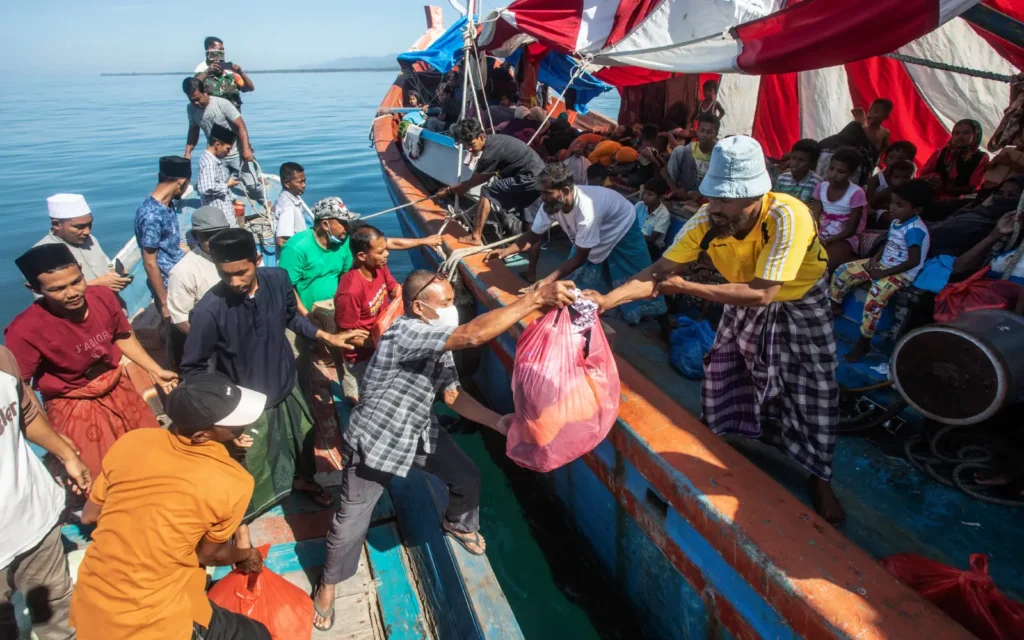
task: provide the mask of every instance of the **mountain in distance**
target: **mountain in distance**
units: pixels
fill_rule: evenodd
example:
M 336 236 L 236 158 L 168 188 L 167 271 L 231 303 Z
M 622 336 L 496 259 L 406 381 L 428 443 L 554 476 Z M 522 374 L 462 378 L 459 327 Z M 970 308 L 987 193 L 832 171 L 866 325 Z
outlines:
M 381 56 L 364 56 L 344 57 L 321 63 L 302 67 L 304 69 L 356 69 L 365 70 L 369 69 L 392 70 L 398 69 L 399 65 L 396 58 L 398 54 L 390 54 Z

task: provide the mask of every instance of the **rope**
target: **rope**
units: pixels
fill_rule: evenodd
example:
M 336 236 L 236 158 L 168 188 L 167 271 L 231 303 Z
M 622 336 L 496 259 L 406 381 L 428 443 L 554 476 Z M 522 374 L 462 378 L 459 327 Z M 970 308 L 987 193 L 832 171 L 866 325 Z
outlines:
M 360 215 L 358 219 L 360 222 L 382 215 L 396 211 L 410 206 L 417 205 L 437 197 L 435 194 L 416 201 L 404 204 L 388 209 L 364 216 Z
M 904 63 L 913 64 L 943 71 L 951 72 L 978 78 L 1008 83 L 1013 83 L 1015 80 L 1015 76 L 1002 74 L 974 69 L 925 59 L 898 53 L 889 53 L 884 56 Z
M 477 48 L 475 38 L 473 41 L 473 48 L 475 67 L 480 86 L 480 90 L 484 95 L 484 103 L 488 121 L 491 129 L 491 134 L 495 134 L 495 129 L 489 103 L 487 101 L 484 89 L 484 81 L 482 72 L 480 68 L 479 60 L 480 56 L 479 52 Z
M 455 250 L 451 254 L 440 266 L 438 271 L 449 280 L 452 280 L 458 272 L 458 265 L 465 257 L 488 251 L 513 243 L 530 232 L 524 232 L 517 235 L 509 237 L 487 245 L 467 247 Z M 553 222 L 552 228 L 559 226 L 558 222 Z
M 580 62 L 573 71 L 568 82 L 558 96 L 558 100 L 554 101 L 551 108 L 546 114 L 544 119 L 535 131 L 527 143 L 528 146 L 532 144 L 535 138 L 539 135 L 543 128 L 550 118 L 553 112 L 558 105 L 564 98 L 564 94 L 576 79 L 585 73 L 584 63 Z

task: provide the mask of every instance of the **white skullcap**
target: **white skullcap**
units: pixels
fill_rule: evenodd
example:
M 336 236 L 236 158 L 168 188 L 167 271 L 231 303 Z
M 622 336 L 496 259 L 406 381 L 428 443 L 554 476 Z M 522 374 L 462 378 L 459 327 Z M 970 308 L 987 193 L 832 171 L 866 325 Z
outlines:
M 69 219 L 92 214 L 83 195 L 77 194 L 56 194 L 46 199 L 50 219 Z

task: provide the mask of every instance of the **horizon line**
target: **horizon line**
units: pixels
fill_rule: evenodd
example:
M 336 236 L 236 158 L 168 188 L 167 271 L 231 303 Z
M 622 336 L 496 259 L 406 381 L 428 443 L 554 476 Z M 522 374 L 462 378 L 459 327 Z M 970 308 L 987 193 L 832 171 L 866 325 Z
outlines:
M 400 66 L 396 64 L 394 67 L 364 67 L 342 68 L 308 69 L 275 69 L 246 71 L 247 74 L 274 74 L 297 73 L 328 73 L 361 72 L 392 71 L 400 70 Z M 184 71 L 165 71 L 161 72 L 102 72 L 98 75 L 104 77 L 147 76 L 194 75 L 194 72 Z

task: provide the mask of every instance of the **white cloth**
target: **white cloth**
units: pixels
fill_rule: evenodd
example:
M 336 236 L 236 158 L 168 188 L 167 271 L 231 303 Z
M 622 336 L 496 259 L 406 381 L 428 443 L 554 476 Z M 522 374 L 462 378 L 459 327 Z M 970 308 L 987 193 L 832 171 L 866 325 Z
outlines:
M 916 216 L 904 222 L 893 221 L 888 232 L 887 240 L 879 264 L 884 268 L 891 268 L 903 263 L 908 259 L 910 246 L 917 245 L 921 247 L 920 261 L 915 267 L 904 272 L 903 275 L 912 281 L 922 269 L 927 258 L 930 245 L 930 237 L 927 227 L 920 217 Z
M 45 244 L 65 244 L 80 265 L 84 276 L 87 282 L 107 274 L 111 271 L 109 258 L 104 252 L 95 237 L 91 236 L 82 245 L 73 245 L 52 234 L 48 233 L 33 246 L 39 246 Z
M 201 73 L 205 73 L 209 67 L 208 63 L 204 59 L 204 61 L 198 64 L 194 72 L 194 75 L 197 75 Z M 234 76 L 234 72 L 231 70 L 224 69 L 223 72 L 225 75 Z
M 41 460 L 30 448 L 21 425 L 21 407 L 18 390 L 23 382 L 5 367 L 0 373 L 0 405 L 3 409 L 0 419 L 0 486 L 4 487 L 4 496 L 0 508 L 0 568 L 6 568 L 16 556 L 36 546 L 56 525 L 64 506 L 64 492 L 45 468 Z M 7 354 L 12 361 L 14 356 Z
M 188 253 L 170 270 L 167 287 L 168 309 L 171 321 L 176 324 L 189 321 L 190 314 L 198 302 L 214 285 L 221 281 L 214 263 L 193 251 Z
M 621 241 L 636 222 L 636 213 L 632 204 L 621 194 L 611 189 L 597 186 L 575 186 L 574 191 L 574 207 L 569 213 L 557 212 L 554 217 L 577 247 L 591 250 L 587 260 L 595 264 L 601 264 L 606 260 L 616 245 Z M 532 231 L 540 235 L 552 227 L 553 221 L 545 206 L 540 208 L 532 224 Z
M 47 198 L 47 206 L 50 219 L 70 219 L 92 214 L 83 195 L 77 194 L 69 194 L 59 193 Z
M 576 185 L 587 185 L 587 171 L 591 164 L 587 157 L 583 156 L 577 156 L 571 155 L 562 162 L 572 172 L 574 179 Z
M 412 159 L 416 159 L 421 155 L 423 148 L 423 144 L 420 138 L 420 134 L 424 130 L 420 127 L 415 125 L 410 125 L 406 130 L 403 140 L 403 149 L 407 156 Z
M 282 238 L 289 238 L 306 229 L 307 225 L 302 210 L 301 199 L 285 190 L 281 192 L 276 201 L 274 207 L 275 229 L 275 237 Z
M 654 233 L 658 233 L 662 234 L 656 246 L 663 247 L 665 243 L 665 237 L 669 229 L 671 221 L 670 213 L 663 202 L 653 213 L 649 211 L 647 206 L 642 200 L 635 205 L 636 214 L 644 236 L 649 237 Z

